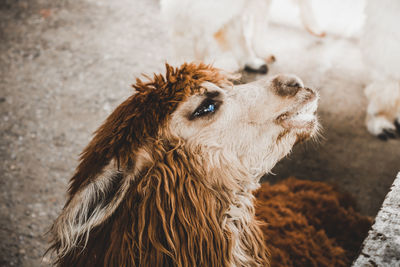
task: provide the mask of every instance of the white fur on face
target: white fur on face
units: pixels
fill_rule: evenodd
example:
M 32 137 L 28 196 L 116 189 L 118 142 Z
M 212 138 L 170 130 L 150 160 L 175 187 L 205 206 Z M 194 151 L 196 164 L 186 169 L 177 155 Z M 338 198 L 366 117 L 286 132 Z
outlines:
M 271 79 L 258 81 L 243 85 L 233 86 L 233 88 L 220 88 L 210 83 L 204 83 L 205 93 L 192 96 L 174 112 L 170 124 L 171 132 L 186 141 L 188 147 L 201 148 L 204 157 L 210 166 L 221 168 L 221 161 L 227 161 L 231 167 L 239 165 L 241 170 L 257 179 L 270 170 L 276 163 L 280 159 L 289 153 L 298 138 L 304 135 L 308 136 L 314 134 L 319 126 L 315 114 L 318 97 L 316 93 L 309 89 L 303 88 L 302 83 L 299 79 L 293 76 L 285 76 L 281 75 Z M 217 110 L 204 116 L 190 119 L 194 111 L 207 98 L 221 104 Z M 287 95 L 283 89 L 293 86 L 302 87 Z

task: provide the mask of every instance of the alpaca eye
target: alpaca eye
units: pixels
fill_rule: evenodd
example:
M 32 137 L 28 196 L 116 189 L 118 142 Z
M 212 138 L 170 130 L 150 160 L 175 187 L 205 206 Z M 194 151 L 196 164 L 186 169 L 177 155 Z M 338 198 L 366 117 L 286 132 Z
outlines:
M 217 102 L 213 101 L 215 100 L 207 99 L 193 112 L 190 119 L 194 119 L 208 114 L 214 113 L 217 109 L 218 107 Z

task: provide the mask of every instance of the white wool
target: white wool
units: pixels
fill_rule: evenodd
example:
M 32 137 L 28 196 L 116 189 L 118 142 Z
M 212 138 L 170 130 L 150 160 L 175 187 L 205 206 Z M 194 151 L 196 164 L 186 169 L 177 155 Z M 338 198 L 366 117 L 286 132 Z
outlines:
M 367 127 L 370 132 L 375 135 L 381 134 L 385 130 L 395 130 L 394 120 L 400 120 L 400 26 L 399 28 L 400 1 L 394 0 L 368 0 L 365 10 L 366 18 L 362 36 L 360 41 L 360 45 L 365 63 L 368 67 L 371 79 L 365 90 L 368 102 L 366 121 Z

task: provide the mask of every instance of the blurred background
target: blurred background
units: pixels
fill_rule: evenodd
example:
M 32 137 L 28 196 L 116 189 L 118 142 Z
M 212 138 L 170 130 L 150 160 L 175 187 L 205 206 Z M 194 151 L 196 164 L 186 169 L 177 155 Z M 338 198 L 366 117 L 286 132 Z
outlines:
M 78 155 L 89 141 L 92 133 L 115 107 L 134 91 L 130 86 L 141 73 L 164 72 L 164 63 L 170 59 L 170 43 L 167 26 L 160 17 L 160 3 L 156 0 L 84 0 L 80 1 L 60 0 L 0 0 L 0 162 L 0 266 L 48 266 L 51 258 L 43 256 L 47 246 L 46 232 L 64 205 L 68 181 L 77 165 Z M 368 66 L 364 65 L 357 43 L 364 19 L 363 12 L 364 1 L 326 0 L 313 0 L 313 8 L 319 27 L 327 33 L 324 38 L 315 37 L 306 31 L 300 21 L 298 7 L 290 0 L 276 0 L 272 2 L 267 46 L 277 61 L 269 66 L 268 76 L 278 73 L 293 73 L 302 78 L 306 86 L 319 89 L 321 96 L 319 114 L 323 127 L 322 138 L 317 142 L 310 141 L 295 148 L 292 154 L 278 164 L 263 180 L 272 183 L 290 176 L 335 184 L 342 190 L 349 192 L 357 199 L 361 213 L 374 217 L 400 168 L 400 140 L 381 141 L 369 134 L 364 126 L 366 101 L 363 91 L 368 81 Z M 263 75 L 242 74 L 245 82 L 259 78 Z

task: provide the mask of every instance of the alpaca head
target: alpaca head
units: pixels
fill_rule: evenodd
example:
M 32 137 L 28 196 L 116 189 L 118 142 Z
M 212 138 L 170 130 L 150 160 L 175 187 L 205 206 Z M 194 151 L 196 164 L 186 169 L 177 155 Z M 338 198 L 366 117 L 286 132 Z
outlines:
M 204 160 L 203 164 L 211 169 L 221 169 L 226 168 L 232 170 L 236 167 L 255 178 L 256 180 L 271 169 L 276 163 L 280 159 L 288 153 L 296 142 L 314 135 L 319 127 L 315 113 L 317 108 L 318 94 L 312 90 L 304 87 L 301 80 L 295 76 L 287 75 L 279 75 L 271 78 L 237 86 L 227 85 L 220 86 L 211 82 L 202 82 L 201 91 L 188 97 L 171 116 L 168 126 L 169 132 L 183 141 L 191 151 L 197 151 Z
M 230 263 L 230 234 L 222 225 L 222 217 L 227 211 L 232 191 L 254 189 L 259 177 L 271 169 L 278 160 L 288 153 L 296 142 L 314 134 L 319 126 L 315 114 L 318 96 L 313 90 L 304 87 L 298 78 L 290 76 L 279 76 L 243 85 L 234 86 L 218 70 L 206 65 L 185 64 L 179 68 L 167 67 L 166 76 L 156 75 L 148 82 L 137 81 L 134 87 L 137 92 L 119 106 L 96 132 L 93 139 L 82 153 L 80 164 L 71 180 L 68 201 L 52 228 L 53 238 L 53 249 L 57 251 L 59 260 L 65 258 L 73 259 L 89 254 L 97 260 L 102 259 L 113 264 L 126 265 L 129 257 L 134 264 L 151 265 L 165 263 L 167 258 L 176 263 L 195 264 L 210 262 L 221 267 L 221 258 Z M 211 248 L 200 254 L 194 252 L 200 247 Z M 87 252 L 79 252 L 87 245 Z

